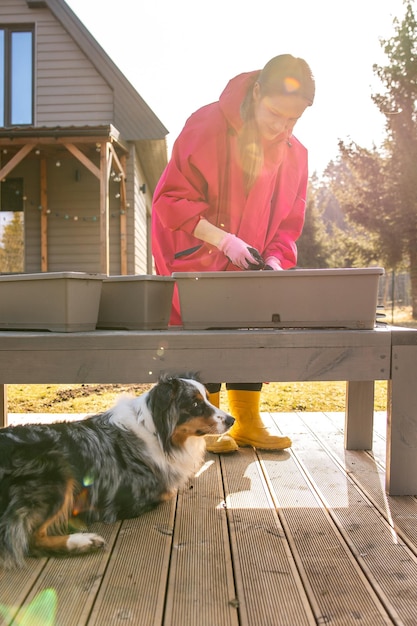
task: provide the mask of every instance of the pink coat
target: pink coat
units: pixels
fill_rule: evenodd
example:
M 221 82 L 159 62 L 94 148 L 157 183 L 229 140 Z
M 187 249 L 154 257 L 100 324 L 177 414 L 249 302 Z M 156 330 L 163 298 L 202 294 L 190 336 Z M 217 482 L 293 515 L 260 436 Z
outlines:
M 306 149 L 293 135 L 288 143 L 272 141 L 264 145 L 264 168 L 247 196 L 244 190 L 242 173 L 238 163 L 237 133 L 242 125 L 240 107 L 248 89 L 254 84 L 259 72 L 238 75 L 228 83 L 219 100 L 198 110 L 189 118 L 174 145 L 171 159 L 163 173 L 155 191 L 152 212 L 152 247 L 157 274 L 169 276 L 173 272 L 224 271 L 239 271 L 218 249 L 194 237 L 192 233 L 201 216 L 217 226 L 236 235 L 258 250 L 263 257 L 276 256 L 284 269 L 295 266 L 297 257 L 296 241 L 301 233 L 304 222 L 308 174 Z M 175 291 L 171 324 L 181 323 L 177 293 Z

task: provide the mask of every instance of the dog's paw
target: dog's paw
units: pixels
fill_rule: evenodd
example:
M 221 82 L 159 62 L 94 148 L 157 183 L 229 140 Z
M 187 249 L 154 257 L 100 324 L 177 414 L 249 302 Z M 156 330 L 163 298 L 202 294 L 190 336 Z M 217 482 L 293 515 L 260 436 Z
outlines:
M 104 547 L 106 542 L 102 537 L 96 534 L 92 533 L 74 533 L 69 536 L 67 543 L 67 547 L 69 552 L 76 553 L 82 553 L 97 550 Z

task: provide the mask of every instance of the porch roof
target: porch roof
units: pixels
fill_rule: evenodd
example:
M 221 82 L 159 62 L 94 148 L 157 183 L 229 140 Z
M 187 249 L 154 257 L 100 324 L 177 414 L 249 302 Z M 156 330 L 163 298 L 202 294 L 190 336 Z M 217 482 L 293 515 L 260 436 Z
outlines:
M 117 128 L 111 124 L 107 125 L 61 126 L 41 127 L 27 126 L 15 127 L 17 126 L 0 128 L 0 147 L 14 152 L 13 147 L 17 152 L 23 144 L 40 144 L 43 149 L 53 154 L 57 151 L 65 150 L 64 144 L 69 143 L 89 145 L 95 150 L 100 142 L 110 142 L 120 154 L 129 152 L 129 141 L 125 140 Z M 167 148 L 165 139 L 144 139 L 131 142 L 135 145 L 141 166 L 151 194 L 153 194 L 156 185 L 167 162 Z

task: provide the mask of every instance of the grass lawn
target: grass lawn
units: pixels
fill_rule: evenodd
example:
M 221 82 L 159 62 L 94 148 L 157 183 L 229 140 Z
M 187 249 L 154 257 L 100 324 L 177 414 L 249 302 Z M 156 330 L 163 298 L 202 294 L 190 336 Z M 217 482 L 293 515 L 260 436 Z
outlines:
M 151 385 L 83 385 L 8 385 L 8 404 L 10 413 L 90 413 L 99 412 L 110 407 L 122 392 L 140 394 Z M 346 382 L 315 382 L 273 383 L 265 384 L 262 392 L 261 410 L 275 412 L 308 411 L 343 411 L 345 407 Z M 386 410 L 386 381 L 377 381 L 375 387 L 375 410 Z M 410 307 L 395 311 L 394 324 L 403 326 L 417 327 L 417 322 L 412 320 Z M 227 407 L 226 392 L 221 390 L 222 406 Z M 390 315 L 386 315 L 390 322 Z
M 99 412 L 110 407 L 121 393 L 125 392 L 137 395 L 148 389 L 149 385 L 128 386 L 124 385 L 8 385 L 8 408 L 10 413 L 90 413 Z M 299 382 L 295 383 L 270 383 L 263 386 L 261 410 L 275 412 L 308 411 L 344 411 L 345 401 L 346 382 Z M 375 402 L 376 410 L 386 410 L 386 381 L 377 381 L 376 386 L 376 397 Z M 222 406 L 226 406 L 226 393 L 222 391 Z

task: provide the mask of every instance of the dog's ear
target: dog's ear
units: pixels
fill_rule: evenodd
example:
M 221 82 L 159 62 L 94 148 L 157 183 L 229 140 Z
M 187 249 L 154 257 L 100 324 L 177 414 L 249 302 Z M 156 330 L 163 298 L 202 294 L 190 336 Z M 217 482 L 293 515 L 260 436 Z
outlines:
M 167 376 L 163 376 L 155 386 L 151 389 L 148 399 L 148 405 L 150 410 L 160 439 L 165 450 L 169 452 L 171 437 L 177 422 L 178 417 L 177 406 L 177 399 L 183 382 L 178 378 Z
M 202 383 L 202 379 L 199 372 L 192 372 L 194 373 L 190 373 L 189 378 L 201 383 Z
M 180 374 L 176 374 L 175 376 L 168 374 L 162 374 L 159 378 L 159 382 L 168 382 L 177 379 L 189 379 L 194 380 L 198 382 L 202 382 L 202 380 L 199 372 L 198 372 L 192 371 L 194 372 L 185 372 Z

